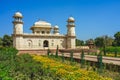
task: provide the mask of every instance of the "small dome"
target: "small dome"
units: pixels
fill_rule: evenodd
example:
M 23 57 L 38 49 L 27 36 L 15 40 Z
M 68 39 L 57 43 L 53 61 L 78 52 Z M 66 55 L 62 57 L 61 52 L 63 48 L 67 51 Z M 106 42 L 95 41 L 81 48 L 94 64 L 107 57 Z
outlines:
M 23 17 L 21 13 L 20 12 L 16 12 L 14 15 L 14 17 L 21 17 L 22 18 Z
M 69 16 L 68 21 L 74 21 L 76 20 L 72 17 L 70 17 Z
M 59 26 L 57 25 L 55 25 L 54 28 L 59 28 Z

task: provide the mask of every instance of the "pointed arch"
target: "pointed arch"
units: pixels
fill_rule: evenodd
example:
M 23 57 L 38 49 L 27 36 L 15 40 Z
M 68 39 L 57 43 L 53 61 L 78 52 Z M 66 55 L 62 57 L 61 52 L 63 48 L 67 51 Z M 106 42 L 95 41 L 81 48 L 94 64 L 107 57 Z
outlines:
M 43 47 L 49 47 L 49 42 L 46 40 L 44 40 L 43 45 Z

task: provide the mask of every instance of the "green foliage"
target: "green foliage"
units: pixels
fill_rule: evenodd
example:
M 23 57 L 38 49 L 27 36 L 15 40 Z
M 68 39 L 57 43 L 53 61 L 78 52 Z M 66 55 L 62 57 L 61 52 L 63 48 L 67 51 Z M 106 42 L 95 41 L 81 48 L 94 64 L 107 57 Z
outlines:
M 71 51 L 70 54 L 70 61 L 73 62 L 73 51 Z
M 118 55 L 120 52 L 120 47 L 115 47 L 109 46 L 111 47 L 106 47 L 105 49 L 105 53 L 106 52 L 109 54 L 113 54 L 115 56 L 113 57 L 118 57 Z M 100 50 L 104 50 L 104 48 L 102 49 Z
M 47 70 L 41 69 L 42 68 L 41 65 L 42 65 L 41 63 L 34 60 L 33 60 L 32 56 L 31 56 L 28 54 L 18 55 L 20 56 L 16 55 L 18 51 L 14 48 L 7 48 L 1 47 L 0 50 L 0 79 L 3 80 L 47 80 L 45 79 L 49 80 L 50 79 L 55 80 L 55 79 L 54 75 L 50 75 L 53 73 L 49 72 L 45 71 Z
M 15 57 L 18 51 L 19 50 L 14 49 L 16 48 L 9 47 L 11 48 L 0 47 L 0 61 L 9 60 L 11 59 L 11 56 Z
M 2 78 L 4 80 L 12 80 L 12 78 L 13 77 L 9 76 L 10 69 L 14 69 L 15 68 L 14 64 L 14 60 L 16 55 L 18 51 L 14 48 L 10 47 L 11 48 L 0 47 L 0 78 Z
M 117 53 L 118 54 L 116 50 L 115 52 L 115 57 L 117 57 Z
M 47 55 L 49 56 L 51 51 L 50 50 L 49 48 L 47 51 Z
M 3 42 L 1 37 L 0 40 L 0 46 L 2 46 Z
M 15 68 L 13 69 L 11 69 L 12 74 L 11 72 L 10 76 L 16 79 L 19 79 L 17 78 L 28 80 L 28 79 L 32 80 L 36 78 L 36 76 L 39 76 L 39 74 L 38 74 L 40 70 L 40 62 L 39 65 L 36 61 L 35 62 L 29 54 L 22 54 L 24 55 L 20 55 L 16 57 L 15 62 Z
M 104 46 L 104 42 L 102 41 L 105 40 L 101 37 L 97 37 L 95 40 L 95 45 L 98 47 L 103 47 Z
M 61 80 L 61 79 L 63 80 L 63 76 L 59 76 L 59 73 L 63 73 L 61 72 L 65 70 L 56 70 L 57 67 L 60 67 L 61 69 L 62 65 L 61 67 L 62 62 L 59 66 L 57 63 L 58 66 L 52 64 L 54 64 L 61 61 L 61 58 L 56 58 L 54 55 L 54 57 L 56 61 L 57 62 L 53 62 L 53 59 L 52 61 L 48 59 L 49 60 L 44 59 L 44 58 L 40 60 L 38 59 L 40 58 L 36 57 L 35 59 L 40 61 L 37 61 L 33 60 L 33 55 L 31 56 L 28 54 L 18 55 L 20 56 L 16 55 L 18 51 L 14 48 L 8 48 L 0 47 L 0 80 Z M 73 70 L 73 71 L 77 69 L 72 65 L 73 67 L 73 69 L 70 68 L 72 67 L 67 67 L 69 68 L 64 67 L 62 68 L 64 69 L 65 68 L 68 70 L 71 72 L 71 70 Z M 70 76 L 72 75 L 73 75 L 73 73 L 70 73 L 71 75 L 69 76 L 69 80 L 74 78 L 72 77 L 75 77 L 76 78 L 78 73 L 82 74 L 79 72 L 75 74 L 75 76 Z M 53 70 L 51 72 L 50 67 L 48 64 L 48 63 L 52 65 L 53 66 L 54 66 Z M 46 61 L 47 62 L 46 66 L 43 66 L 43 65 L 42 61 Z M 55 71 L 59 72 L 58 73 L 58 75 L 56 75 Z M 53 58 L 53 56 L 49 56 L 48 58 Z M 68 63 L 69 62 L 64 61 L 64 63 Z M 85 73 L 84 70 L 82 73 L 84 74 Z M 66 65 L 70 66 L 68 64 Z M 83 74 L 83 79 L 84 77 L 84 76 Z M 92 78 L 92 75 L 91 76 Z
M 113 38 L 106 35 L 104 36 L 103 37 L 104 41 L 104 45 L 107 46 L 112 46 L 114 39 Z
M 11 36 L 7 35 L 4 35 L 2 41 L 4 42 L 2 43 L 4 47 L 9 47 L 13 45 L 13 41 Z
M 0 36 L 0 47 L 12 47 L 13 45 L 13 43 L 12 36 L 6 35 L 4 35 L 2 39 Z
M 45 57 L 41 56 L 33 56 L 34 58 L 33 59 L 44 64 L 42 66 L 46 71 L 47 73 L 51 72 L 52 74 L 53 75 L 57 77 L 53 79 L 50 80 L 92 80 L 96 79 L 97 80 L 97 79 L 106 80 L 110 80 L 112 79 L 108 78 L 103 77 L 103 79 L 101 75 L 101 78 L 98 74 L 94 73 L 96 72 L 88 71 L 81 69 L 77 66 L 77 63 L 73 65 L 74 64 L 70 65 L 72 63 L 70 62 L 66 62 L 66 60 L 64 64 L 60 62 L 61 60 L 55 57 L 54 56 L 54 60 L 52 55 L 52 59 L 50 55 L 50 57 L 43 56 Z
M 101 74 L 103 66 L 102 60 L 102 56 L 101 52 L 100 52 L 97 57 L 98 65 L 98 69 L 99 67 L 98 72 L 100 72 Z
M 57 46 L 56 53 L 56 57 L 58 57 L 58 44 Z
M 114 34 L 115 39 L 114 42 L 114 46 L 120 46 L 120 32 L 118 32 Z
M 116 52 L 114 51 L 120 52 L 120 47 L 116 47 L 108 46 L 110 47 L 106 47 L 106 52 Z M 101 50 L 103 50 L 102 48 Z
M 84 51 L 82 49 L 81 57 L 80 55 L 81 59 L 81 62 L 80 60 L 81 66 L 81 68 L 84 68 L 85 62 L 84 55 Z
M 112 38 L 108 36 L 103 36 L 101 37 L 97 37 L 95 40 L 95 44 L 96 46 L 102 48 L 100 47 L 108 46 L 112 46 L 113 42 L 113 38 Z
M 62 53 L 62 62 L 64 62 L 64 53 Z
M 103 51 L 105 57 L 106 55 L 106 48 L 104 44 Z
M 84 41 L 82 40 L 76 39 L 76 46 L 83 46 L 84 45 Z

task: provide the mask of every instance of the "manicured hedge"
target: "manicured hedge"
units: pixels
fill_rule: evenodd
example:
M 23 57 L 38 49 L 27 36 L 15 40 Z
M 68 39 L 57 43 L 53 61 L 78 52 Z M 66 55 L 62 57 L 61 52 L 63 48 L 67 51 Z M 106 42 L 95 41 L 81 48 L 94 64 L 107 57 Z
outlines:
M 116 52 L 114 51 L 120 52 L 120 47 L 115 47 L 109 46 L 111 47 L 107 47 L 105 48 L 106 52 Z M 103 50 L 103 49 L 104 48 L 100 49 Z

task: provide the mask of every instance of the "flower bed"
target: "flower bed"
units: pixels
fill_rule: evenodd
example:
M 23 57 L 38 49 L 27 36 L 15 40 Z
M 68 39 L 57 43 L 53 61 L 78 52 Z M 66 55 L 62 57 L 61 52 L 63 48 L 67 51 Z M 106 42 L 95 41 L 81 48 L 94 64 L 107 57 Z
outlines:
M 106 56 L 109 57 L 115 57 L 115 53 L 107 53 Z M 120 53 L 116 55 L 118 56 L 117 57 L 119 58 L 120 57 Z
M 111 80 L 113 79 L 103 77 L 92 71 L 87 71 L 83 69 L 77 68 L 79 67 L 69 65 L 61 62 L 60 61 L 56 61 L 52 59 L 45 56 L 39 56 L 33 55 L 33 59 L 41 63 L 42 63 L 42 67 L 44 70 L 48 70 L 48 72 L 54 73 L 51 75 L 54 75 L 64 80 L 72 80 L 70 79 L 75 80 Z

